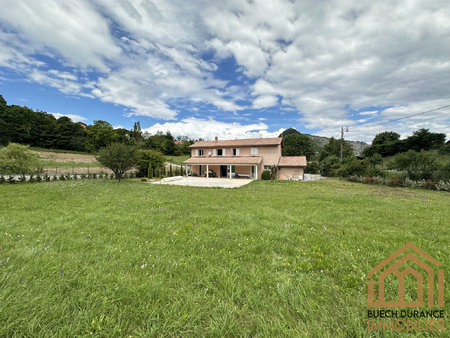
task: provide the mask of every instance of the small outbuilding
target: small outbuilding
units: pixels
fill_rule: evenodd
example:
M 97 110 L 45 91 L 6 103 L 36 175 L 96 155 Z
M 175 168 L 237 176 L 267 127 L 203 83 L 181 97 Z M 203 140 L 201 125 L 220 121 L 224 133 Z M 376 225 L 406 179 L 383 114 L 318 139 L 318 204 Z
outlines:
M 304 156 L 281 156 L 278 163 L 278 179 L 283 180 L 303 180 L 304 168 L 307 164 L 306 157 Z

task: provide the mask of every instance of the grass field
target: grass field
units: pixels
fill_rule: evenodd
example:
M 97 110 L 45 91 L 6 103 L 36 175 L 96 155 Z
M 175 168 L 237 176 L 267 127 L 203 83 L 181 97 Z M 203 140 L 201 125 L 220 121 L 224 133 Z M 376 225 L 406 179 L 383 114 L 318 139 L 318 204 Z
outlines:
M 74 173 L 79 174 L 94 173 L 94 172 L 98 173 L 102 171 L 110 173 L 111 171 L 98 162 L 93 155 L 85 153 L 75 152 L 67 152 L 41 149 L 38 153 L 40 161 L 40 167 L 48 174 L 52 175 L 59 174 Z
M 402 245 L 411 240 L 445 266 L 447 275 L 450 264 L 449 245 L 450 193 L 373 186 L 340 181 L 284 182 L 257 181 L 238 189 L 199 188 L 155 185 L 130 180 L 120 183 L 108 180 L 77 181 L 0 186 L 0 336 L 73 336 L 78 335 L 119 336 L 159 335 L 166 336 L 276 336 L 349 337 L 367 336 L 367 272 Z M 447 331 L 450 287 L 446 286 L 446 294 Z
M 191 157 L 190 156 L 190 155 L 171 156 L 169 156 L 168 154 L 166 157 L 166 161 L 171 162 L 169 163 L 180 165 L 184 165 L 183 162 Z

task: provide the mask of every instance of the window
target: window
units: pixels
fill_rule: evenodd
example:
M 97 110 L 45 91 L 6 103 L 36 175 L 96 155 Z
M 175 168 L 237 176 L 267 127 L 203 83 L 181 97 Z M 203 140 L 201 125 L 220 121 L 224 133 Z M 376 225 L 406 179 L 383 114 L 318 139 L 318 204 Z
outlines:
M 214 156 L 226 156 L 226 149 L 214 149 Z
M 199 149 L 198 152 L 198 156 L 204 156 L 204 150 L 203 149 Z
M 271 166 L 269 165 L 264 165 L 264 171 L 270 171 L 271 170 Z
M 258 148 L 256 147 L 252 147 L 251 150 L 250 154 L 253 155 L 258 155 Z
M 232 151 L 232 155 L 235 156 L 239 156 L 239 152 L 240 154 L 239 149 L 240 148 L 233 148 Z

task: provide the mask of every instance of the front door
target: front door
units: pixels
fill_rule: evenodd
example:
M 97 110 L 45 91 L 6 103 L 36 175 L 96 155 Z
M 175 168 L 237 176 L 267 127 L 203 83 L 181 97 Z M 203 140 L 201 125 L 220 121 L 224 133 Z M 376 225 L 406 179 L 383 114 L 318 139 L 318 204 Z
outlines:
M 227 177 L 227 166 L 225 165 L 221 165 L 220 168 L 220 177 Z

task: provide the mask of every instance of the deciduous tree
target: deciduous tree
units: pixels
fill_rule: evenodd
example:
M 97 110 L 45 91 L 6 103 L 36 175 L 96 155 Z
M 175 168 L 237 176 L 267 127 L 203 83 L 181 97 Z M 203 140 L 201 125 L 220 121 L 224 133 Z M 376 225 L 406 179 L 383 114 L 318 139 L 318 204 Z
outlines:
M 136 164 L 137 160 L 137 152 L 135 147 L 119 143 L 113 143 L 99 150 L 98 154 L 96 157 L 98 161 L 106 167 L 112 170 L 115 176 L 120 182 L 122 177 L 126 171 L 132 168 Z

